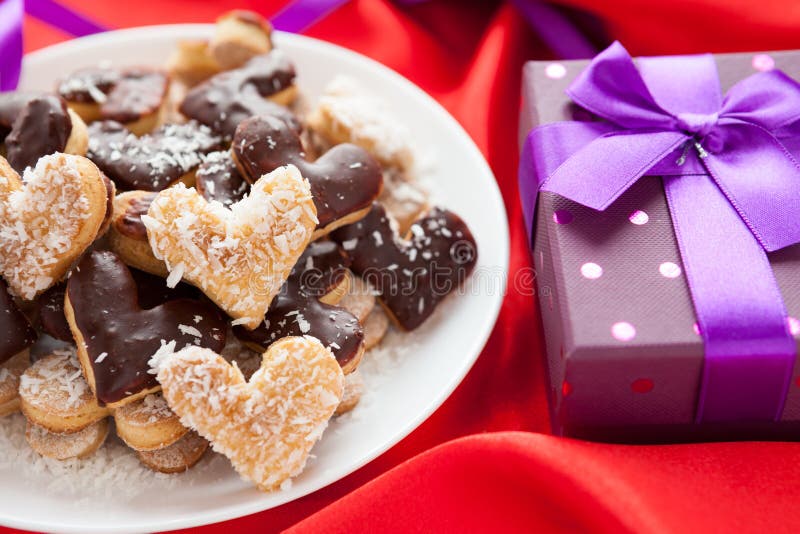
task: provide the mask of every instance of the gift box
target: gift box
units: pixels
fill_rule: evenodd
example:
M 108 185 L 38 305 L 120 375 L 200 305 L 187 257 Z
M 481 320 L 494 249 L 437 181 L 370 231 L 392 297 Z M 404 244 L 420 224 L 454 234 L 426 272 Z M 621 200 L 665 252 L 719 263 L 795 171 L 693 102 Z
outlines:
M 795 439 L 800 437 L 800 386 L 797 339 L 800 334 L 800 203 L 800 175 L 796 156 L 800 155 L 800 85 L 800 52 L 753 53 L 632 59 L 617 42 L 592 61 L 532 61 L 525 65 L 522 90 L 520 192 L 535 266 L 539 307 L 545 341 L 553 428 L 559 434 L 589 439 L 626 442 L 667 442 L 734 439 Z

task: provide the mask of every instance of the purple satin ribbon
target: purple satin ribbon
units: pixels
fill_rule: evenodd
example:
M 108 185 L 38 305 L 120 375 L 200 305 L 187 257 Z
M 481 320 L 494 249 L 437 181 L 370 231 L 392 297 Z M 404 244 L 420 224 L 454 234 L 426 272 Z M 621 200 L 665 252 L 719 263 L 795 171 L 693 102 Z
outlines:
M 319 20 L 350 0 L 296 0 L 291 2 L 272 18 L 271 22 L 276 29 L 287 32 L 300 33 Z
M 23 4 L 22 0 L 1 0 L 0 5 L 0 91 L 7 91 L 15 89 L 18 83 L 21 70 L 21 60 L 23 51 L 22 32 Z
M 526 223 L 532 233 L 537 191 L 549 191 L 596 210 L 604 210 L 643 175 L 661 175 L 695 311 L 705 347 L 705 358 L 696 416 L 698 421 L 777 420 L 782 413 L 796 356 L 796 345 L 786 323 L 787 313 L 766 253 L 800 242 L 800 167 L 780 138 L 800 134 L 800 85 L 778 70 L 756 74 L 742 80 L 722 97 L 714 59 L 710 55 L 640 58 L 637 67 L 621 44 L 615 42 L 593 60 L 567 91 L 572 100 L 605 121 L 601 122 L 562 122 L 542 126 L 529 133 L 520 162 L 520 186 Z

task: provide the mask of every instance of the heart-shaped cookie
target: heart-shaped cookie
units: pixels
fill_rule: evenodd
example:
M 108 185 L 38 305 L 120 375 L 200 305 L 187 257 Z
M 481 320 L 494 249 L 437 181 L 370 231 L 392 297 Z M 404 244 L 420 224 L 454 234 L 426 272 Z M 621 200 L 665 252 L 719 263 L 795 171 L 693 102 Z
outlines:
M 308 162 L 299 135 L 280 119 L 267 116 L 256 116 L 242 122 L 237 128 L 232 145 L 232 154 L 245 179 L 251 182 L 282 165 L 291 164 L 297 167 L 310 184 L 319 220 L 315 238 L 326 234 L 335 228 L 357 221 L 368 213 L 372 203 L 380 194 L 383 182 L 381 169 L 376 161 L 364 149 L 352 144 L 343 144 L 335 146 L 313 162 Z
M 376 202 L 367 216 L 355 224 L 339 229 L 332 234 L 333 241 L 339 242 L 352 261 L 351 269 L 377 290 L 384 306 L 398 325 L 405 330 L 411 330 L 421 325 L 450 293 L 458 288 L 473 270 L 477 261 L 477 243 L 465 222 L 453 212 L 436 207 L 414 223 L 405 239 L 398 236 L 383 206 Z
M 84 157 L 62 154 L 55 154 L 40 158 L 35 168 L 25 170 L 23 181 L 4 159 L 0 156 L 0 251 L 0 271 L 7 282 L 11 293 L 29 301 L 60 280 L 76 260 L 94 240 L 103 227 L 108 209 L 109 192 L 103 175 L 93 163 Z
M 89 126 L 89 143 L 88 156 L 121 190 L 159 191 L 178 181 L 193 185 L 195 172 L 205 154 L 221 148 L 221 139 L 213 134 L 207 127 L 193 121 L 183 124 L 164 124 L 151 133 L 137 137 L 121 124 L 113 121 L 101 121 Z
M 277 293 L 310 240 L 317 222 L 316 212 L 308 183 L 294 166 L 286 166 L 262 177 L 253 185 L 248 196 L 228 209 L 218 202 L 206 202 L 194 188 L 187 188 L 180 184 L 160 192 L 151 204 L 147 215 L 142 217 L 154 255 L 165 262 L 170 273 L 167 283 L 176 284 L 181 278 L 198 287 L 221 308 L 235 319 L 234 323 L 253 329 L 262 321 L 273 298 Z
M 276 295 L 263 321 L 256 329 L 251 331 L 237 325 L 234 330 L 237 336 L 260 353 L 276 340 L 291 336 L 309 335 L 318 339 L 331 350 L 346 374 L 356 369 L 364 352 L 364 332 L 359 320 L 345 308 L 335 305 L 335 301 L 347 292 L 350 285 L 349 263 L 336 244 L 330 241 L 318 241 L 310 244 L 298 261 L 280 292 Z
M 196 345 L 221 350 L 225 345 L 226 323 L 224 315 L 208 301 L 177 298 L 148 309 L 142 309 L 137 296 L 137 286 L 129 270 L 117 256 L 108 251 L 95 251 L 82 259 L 68 280 L 64 308 L 64 312 L 78 348 L 78 357 L 86 380 L 100 403 L 115 408 L 138 399 L 157 390 L 159 386 L 149 372 L 148 360 L 161 347 L 161 341 L 176 341 L 179 346 Z
M 57 89 L 60 96 L 67 101 L 69 107 L 88 123 L 98 120 L 110 120 L 122 123 L 131 131 L 137 135 L 141 135 L 154 129 L 162 116 L 168 100 L 170 80 L 166 72 L 156 69 L 137 67 L 121 69 L 91 67 L 76 71 L 59 83 Z
M 214 76 L 189 91 L 180 106 L 180 112 L 186 116 L 208 126 L 216 133 L 228 140 L 232 138 L 239 123 L 252 116 L 263 115 L 275 116 L 285 121 L 299 132 L 300 126 L 299 121 L 287 107 L 296 98 L 295 70 L 288 57 L 279 50 L 273 50 L 268 53 L 255 56 L 240 68 L 223 72 Z
M 180 416 L 183 424 L 192 428 L 211 442 L 213 449 L 227 456 L 241 476 L 252 481 L 263 491 L 273 490 L 302 471 L 312 447 L 321 436 L 343 395 L 344 375 L 332 353 L 313 337 L 288 337 L 275 342 L 264 355 L 261 368 L 247 382 L 237 367 L 231 365 L 221 356 L 209 350 L 190 347 L 168 356 L 158 363 L 158 381 L 162 384 L 164 397 L 172 410 Z

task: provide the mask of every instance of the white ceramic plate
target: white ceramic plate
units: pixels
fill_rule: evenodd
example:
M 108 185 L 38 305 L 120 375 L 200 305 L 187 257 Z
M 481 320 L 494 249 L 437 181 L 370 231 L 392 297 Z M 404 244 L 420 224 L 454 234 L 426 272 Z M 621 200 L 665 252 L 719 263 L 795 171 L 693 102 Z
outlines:
M 397 73 L 354 52 L 303 36 L 278 34 L 275 41 L 296 62 L 299 85 L 312 100 L 335 74 L 350 74 L 369 90 L 389 100 L 422 149 L 435 155 L 437 163 L 430 171 L 437 202 L 459 213 L 470 226 L 479 245 L 479 261 L 475 274 L 460 294 L 452 295 L 426 324 L 408 338 L 396 333 L 388 343 L 395 348 L 367 358 L 364 369 L 368 390 L 356 411 L 333 422 L 312 453 L 316 456 L 288 490 L 263 495 L 238 478 L 222 456 L 211 455 L 187 474 L 164 478 L 143 479 L 139 471 L 129 485 L 145 488 L 117 488 L 110 482 L 98 483 L 104 494 L 85 486 L 65 493 L 68 482 L 50 473 L 32 473 L 23 460 L 0 449 L 0 523 L 25 529 L 55 532 L 118 532 L 167 530 L 216 522 L 265 510 L 304 496 L 344 477 L 390 448 L 423 422 L 452 393 L 479 355 L 494 325 L 504 293 L 509 251 L 507 220 L 502 200 L 492 173 L 475 145 L 452 117 L 429 96 Z M 51 90 L 55 80 L 78 68 L 109 60 L 115 65 L 161 65 L 179 39 L 208 37 L 213 27 L 209 25 L 171 25 L 117 31 L 75 40 L 30 54 L 25 60 L 20 89 Z M 136 463 L 113 460 L 119 456 L 109 455 L 118 471 Z

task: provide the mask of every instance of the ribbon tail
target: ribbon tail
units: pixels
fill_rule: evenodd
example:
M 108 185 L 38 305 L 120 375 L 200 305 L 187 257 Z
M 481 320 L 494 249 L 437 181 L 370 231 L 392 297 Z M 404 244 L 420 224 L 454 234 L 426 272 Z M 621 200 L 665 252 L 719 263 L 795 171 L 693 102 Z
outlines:
M 278 13 L 272 17 L 271 22 L 276 30 L 296 33 L 300 33 L 328 14 L 348 2 L 348 0 L 294 0 L 287 5 Z
M 665 189 L 684 268 L 700 330 L 705 342 L 705 357 L 696 414 L 697 421 L 718 422 L 744 420 L 777 420 L 782 412 L 796 356 L 795 343 L 786 326 L 786 313 L 781 294 L 765 252 L 721 191 L 708 176 L 675 176 L 664 178 Z
M 7 0 L 0 3 L 0 91 L 7 91 L 14 90 L 18 83 L 21 71 L 21 62 L 23 49 L 22 38 L 23 0 Z
M 596 210 L 603 211 L 637 180 L 665 157 L 686 141 L 687 136 L 681 132 L 667 131 L 644 132 L 640 131 L 624 131 L 610 133 L 596 139 L 576 152 L 553 172 L 541 186 L 542 190 L 549 191 Z M 557 139 L 548 138 L 549 143 L 558 143 Z M 551 146 L 552 150 L 558 150 L 558 146 Z
M 800 166 L 784 146 L 771 133 L 756 125 L 737 121 L 729 121 L 723 127 L 725 145 L 722 150 L 706 159 L 705 164 L 714 180 L 766 251 L 770 252 L 800 242 Z

